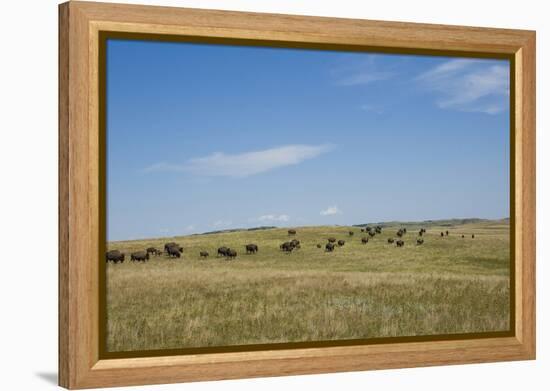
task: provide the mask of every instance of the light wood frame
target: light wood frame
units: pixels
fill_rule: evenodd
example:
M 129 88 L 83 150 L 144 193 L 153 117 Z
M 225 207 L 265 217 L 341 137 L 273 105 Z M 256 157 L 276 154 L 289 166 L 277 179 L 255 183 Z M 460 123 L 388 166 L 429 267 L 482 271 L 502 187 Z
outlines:
M 59 384 L 70 389 L 300 374 L 531 359 L 535 357 L 535 32 L 531 31 L 297 16 L 81 2 L 70 2 L 59 5 Z M 279 42 L 292 46 L 342 46 L 403 53 L 433 53 L 449 51 L 477 56 L 500 54 L 509 56 L 514 63 L 512 94 L 515 159 L 511 164 L 515 180 L 513 184 L 515 229 L 513 239 L 515 288 L 512 299 L 515 307 L 514 335 L 510 337 L 343 346 L 153 357 L 100 359 L 98 321 L 101 311 L 98 298 L 100 184 L 98 179 L 104 163 L 100 151 L 99 81 L 98 76 L 99 35 L 101 31 L 165 34 L 175 36 Z

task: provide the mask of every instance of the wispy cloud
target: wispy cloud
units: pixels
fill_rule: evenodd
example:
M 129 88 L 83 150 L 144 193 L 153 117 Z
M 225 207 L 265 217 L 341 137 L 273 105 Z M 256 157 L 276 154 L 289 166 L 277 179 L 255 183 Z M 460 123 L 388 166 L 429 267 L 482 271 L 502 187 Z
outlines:
M 267 215 L 263 215 L 258 217 L 256 220 L 260 222 L 287 222 L 291 219 L 288 215 L 284 214 L 277 215 L 273 214 L 269 214 Z
M 195 226 L 193 225 L 189 225 L 185 227 L 184 230 L 184 231 L 189 232 L 195 230 Z
M 332 70 L 332 73 L 335 79 L 335 84 L 342 86 L 351 86 L 364 85 L 379 81 L 387 80 L 395 76 L 395 72 L 386 68 L 382 68 L 378 63 L 378 55 L 374 54 L 365 56 L 361 61 L 349 62 L 344 66 L 337 67 Z
M 333 206 L 331 206 L 326 209 L 320 211 L 320 215 L 324 216 L 328 216 L 333 215 L 340 214 L 343 212 L 335 205 Z
M 496 64 L 489 60 L 467 59 L 453 59 L 437 66 L 419 75 L 415 80 L 438 94 L 436 101 L 437 106 L 443 109 L 450 109 L 462 111 L 479 112 L 490 114 L 496 114 L 502 112 L 509 106 L 506 98 L 509 94 L 509 68 L 504 65 Z
M 163 171 L 172 171 L 189 172 L 193 174 L 205 176 L 247 177 L 269 171 L 286 166 L 295 165 L 300 163 L 306 160 L 314 158 L 333 149 L 333 145 L 324 144 L 322 145 L 288 145 L 264 150 L 241 153 L 242 154 L 228 154 L 221 152 L 217 152 L 207 156 L 193 159 L 181 165 L 165 163 L 157 163 L 144 169 L 144 172 Z

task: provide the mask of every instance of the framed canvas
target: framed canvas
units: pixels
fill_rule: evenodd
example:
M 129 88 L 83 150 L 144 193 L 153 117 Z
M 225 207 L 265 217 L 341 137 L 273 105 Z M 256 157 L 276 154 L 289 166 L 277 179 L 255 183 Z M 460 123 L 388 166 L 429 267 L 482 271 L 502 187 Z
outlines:
M 71 1 L 59 6 L 59 384 L 70 389 L 535 359 L 535 31 L 235 12 Z

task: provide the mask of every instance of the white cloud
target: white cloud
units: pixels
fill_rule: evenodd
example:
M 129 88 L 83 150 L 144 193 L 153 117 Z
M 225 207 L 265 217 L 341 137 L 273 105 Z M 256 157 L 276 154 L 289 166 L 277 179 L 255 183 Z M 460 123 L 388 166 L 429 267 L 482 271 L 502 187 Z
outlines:
M 324 216 L 328 216 L 333 215 L 340 214 L 342 213 L 340 209 L 335 205 L 336 206 L 331 206 L 324 210 L 322 210 L 320 211 L 320 215 Z
M 291 219 L 288 215 L 284 214 L 278 215 L 271 214 L 267 215 L 263 215 L 257 218 L 258 221 L 263 222 L 287 222 Z
M 461 111 L 480 112 L 491 114 L 496 114 L 505 110 L 508 106 L 509 86 L 509 69 L 506 65 L 496 64 L 491 60 L 467 59 L 453 59 L 437 66 L 418 76 L 415 81 L 422 83 L 427 88 L 437 93 L 438 97 L 436 101 L 437 106 L 443 109 L 452 109 Z
M 232 221 L 226 220 L 217 220 L 211 224 L 212 227 L 219 228 L 227 227 L 232 225 Z
M 379 81 L 387 80 L 395 76 L 396 73 L 385 68 L 380 70 L 376 60 L 378 55 L 372 54 L 374 55 L 368 55 L 361 61 L 349 62 L 344 66 L 331 70 L 336 80 L 336 84 L 343 86 L 351 86 L 364 85 Z
M 288 145 L 264 150 L 248 152 L 233 155 L 217 152 L 207 156 L 193 159 L 182 165 L 163 163 L 158 163 L 148 167 L 144 170 L 145 172 L 160 171 L 174 171 L 189 172 L 197 175 L 212 176 L 245 177 L 265 172 L 286 166 L 298 164 L 306 160 L 314 158 L 331 150 L 334 146 L 326 144 L 321 145 Z

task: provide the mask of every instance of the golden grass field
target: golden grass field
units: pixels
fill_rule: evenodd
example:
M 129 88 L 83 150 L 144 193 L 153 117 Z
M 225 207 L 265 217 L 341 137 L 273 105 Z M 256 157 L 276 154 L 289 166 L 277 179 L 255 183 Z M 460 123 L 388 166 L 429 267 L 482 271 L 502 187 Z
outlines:
M 388 244 L 387 237 L 394 237 L 400 224 L 384 228 L 382 234 L 370 239 L 368 245 L 361 244 L 362 233 L 358 227 L 325 226 L 296 228 L 302 248 L 289 254 L 280 251 L 279 244 L 290 239 L 286 228 L 211 234 L 108 243 L 108 249 L 119 249 L 127 254 L 124 264 L 107 264 L 107 351 L 122 351 L 346 339 L 464 333 L 508 330 L 510 313 L 509 256 L 509 220 L 498 220 L 448 226 L 426 225 L 425 244 L 416 246 L 417 233 L 421 225 L 408 224 L 404 248 Z M 181 259 L 169 259 L 165 256 L 152 257 L 147 263 L 131 263 L 129 253 L 153 246 L 161 249 L 168 240 L 177 242 L 185 248 Z M 232 261 L 216 257 L 216 248 L 226 245 L 238 251 L 238 256 Z M 332 253 L 324 252 L 324 245 L 330 236 L 346 240 L 346 244 Z M 246 243 L 258 243 L 259 253 L 245 256 Z M 210 252 L 208 260 L 198 258 L 201 249 Z M 441 230 L 450 230 L 450 237 L 440 238 Z M 322 250 L 316 247 L 317 242 L 323 244 Z

